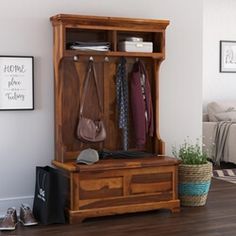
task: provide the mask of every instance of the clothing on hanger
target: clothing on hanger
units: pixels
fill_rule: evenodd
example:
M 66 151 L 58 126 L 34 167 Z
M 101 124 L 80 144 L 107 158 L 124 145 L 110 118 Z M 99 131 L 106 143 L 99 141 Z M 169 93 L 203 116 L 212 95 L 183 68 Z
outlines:
M 146 143 L 146 135 L 153 136 L 154 129 L 153 114 L 153 110 L 152 103 L 150 86 L 144 64 L 140 61 L 135 62 L 133 66 L 131 77 L 130 90 L 130 94 L 132 118 L 133 125 L 134 129 L 135 139 L 135 143 L 137 148 L 142 149 Z
M 123 145 L 123 150 L 128 150 L 128 115 L 129 111 L 128 102 L 129 104 L 128 95 L 128 81 L 126 77 L 126 59 L 123 57 L 121 57 L 117 68 L 116 79 L 116 94 L 117 102 L 118 116 L 119 128 L 122 129 L 123 140 L 122 147 Z

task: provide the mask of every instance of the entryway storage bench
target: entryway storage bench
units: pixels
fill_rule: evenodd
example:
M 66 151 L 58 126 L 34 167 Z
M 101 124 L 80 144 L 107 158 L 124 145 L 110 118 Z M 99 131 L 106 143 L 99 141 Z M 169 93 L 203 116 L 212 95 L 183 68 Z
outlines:
M 180 204 L 178 199 L 177 186 L 178 160 L 164 156 L 164 143 L 159 136 L 159 67 L 165 56 L 165 30 L 170 21 L 165 20 L 140 19 L 126 18 L 60 14 L 50 17 L 53 26 L 54 46 L 54 53 L 55 115 L 55 157 L 53 164 L 64 171 L 70 180 L 70 202 L 68 212 L 70 223 L 81 222 L 84 218 L 99 216 L 151 210 L 165 208 L 175 211 L 179 211 Z M 101 160 L 93 165 L 76 164 L 75 160 L 82 150 L 89 147 L 98 150 L 111 150 L 115 151 L 121 149 L 121 132 L 118 126 L 116 99 L 116 86 L 114 77 L 117 67 L 117 62 L 121 57 L 125 57 L 127 70 L 129 72 L 134 62 L 141 59 L 145 65 L 151 89 L 154 119 L 154 137 L 147 137 L 144 149 L 151 154 L 155 152 L 156 156 L 147 156 L 129 159 L 125 158 Z M 83 143 L 76 136 L 76 129 L 79 117 L 80 102 L 87 65 L 92 57 L 97 73 L 99 90 L 102 98 L 103 112 L 103 119 L 106 127 L 107 137 L 102 143 Z M 129 52 L 120 50 L 119 44 L 128 38 L 141 38 L 146 42 L 151 42 L 153 46 L 152 52 Z M 70 45 L 76 42 L 108 42 L 110 47 L 107 51 L 72 49 Z M 93 104 L 96 99 L 96 91 L 91 88 L 91 92 L 86 100 L 86 114 L 91 117 L 95 116 L 97 112 Z M 130 120 L 130 127 L 129 146 L 130 150 L 135 150 L 132 125 Z M 142 47 L 141 43 L 136 47 Z

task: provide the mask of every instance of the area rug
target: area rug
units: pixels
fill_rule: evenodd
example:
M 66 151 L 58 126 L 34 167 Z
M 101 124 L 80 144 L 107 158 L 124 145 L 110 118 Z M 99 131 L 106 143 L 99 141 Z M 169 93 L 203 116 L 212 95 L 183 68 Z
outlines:
M 213 178 L 214 178 L 226 181 L 231 183 L 235 183 L 236 185 L 236 169 L 222 169 L 220 170 L 213 170 Z

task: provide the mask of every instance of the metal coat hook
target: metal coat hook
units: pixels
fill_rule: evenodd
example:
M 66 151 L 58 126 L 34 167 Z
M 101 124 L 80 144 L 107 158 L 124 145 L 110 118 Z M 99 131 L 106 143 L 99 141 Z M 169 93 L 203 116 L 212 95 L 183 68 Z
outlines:
M 79 60 L 79 56 L 74 56 L 73 59 L 74 61 L 78 61 Z

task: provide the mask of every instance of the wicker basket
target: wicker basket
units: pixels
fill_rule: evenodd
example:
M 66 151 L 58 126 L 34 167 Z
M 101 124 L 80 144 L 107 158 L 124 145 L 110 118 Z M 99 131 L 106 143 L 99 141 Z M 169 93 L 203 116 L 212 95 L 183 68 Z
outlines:
M 205 205 L 211 181 L 212 173 L 212 163 L 208 162 L 207 164 L 196 165 L 192 165 L 180 164 L 179 167 L 179 198 L 181 202 L 181 205 L 186 206 L 201 206 Z

